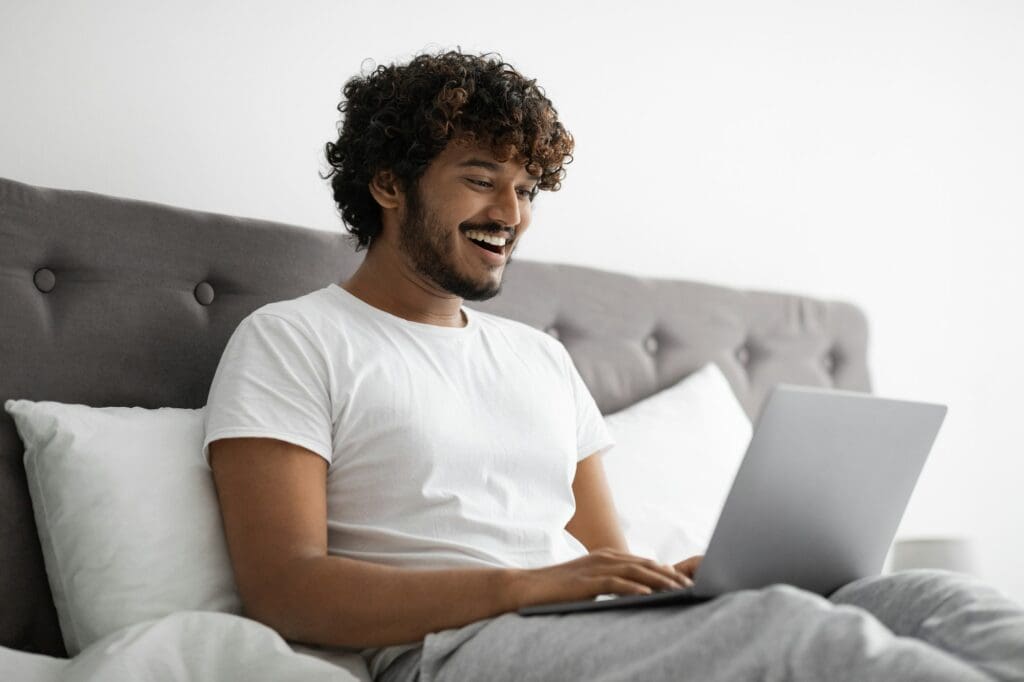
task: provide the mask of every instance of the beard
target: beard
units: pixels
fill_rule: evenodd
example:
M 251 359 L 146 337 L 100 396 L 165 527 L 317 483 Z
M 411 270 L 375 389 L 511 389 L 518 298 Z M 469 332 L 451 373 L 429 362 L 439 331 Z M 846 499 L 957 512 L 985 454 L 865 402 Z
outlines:
M 426 206 L 419 195 L 419 186 L 414 186 L 408 196 L 406 216 L 399 224 L 399 247 L 416 273 L 428 279 L 444 290 L 465 300 L 484 301 L 494 297 L 501 291 L 502 281 L 492 279 L 485 269 L 481 268 L 481 274 L 476 277 L 460 273 L 454 261 L 455 246 L 452 242 L 451 233 L 439 217 Z M 461 238 L 463 229 L 479 229 L 486 232 L 494 232 L 502 227 L 492 223 L 478 224 L 466 222 L 460 225 L 456 238 Z M 510 251 L 504 267 L 512 260 Z

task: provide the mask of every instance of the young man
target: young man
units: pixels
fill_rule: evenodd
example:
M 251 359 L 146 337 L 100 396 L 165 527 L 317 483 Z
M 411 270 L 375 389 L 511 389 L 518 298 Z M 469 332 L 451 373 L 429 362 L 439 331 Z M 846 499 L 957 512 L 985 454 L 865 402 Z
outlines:
M 345 84 L 339 139 L 327 145 L 334 197 L 364 261 L 351 278 L 294 300 L 268 304 L 242 321 L 225 350 L 210 390 L 204 446 L 215 478 L 232 563 L 246 614 L 295 641 L 361 650 L 375 679 L 668 679 L 991 679 L 1024 627 L 1022 613 L 992 590 L 947 573 L 918 572 L 851 583 L 828 600 L 785 586 L 730 594 L 700 606 L 527 618 L 510 613 L 525 605 L 582 599 L 608 593 L 641 593 L 689 584 L 701 557 L 668 566 L 631 554 L 616 520 L 599 455 L 613 445 L 596 405 L 561 343 L 528 326 L 462 306 L 464 301 L 495 297 L 511 255 L 530 227 L 532 204 L 539 190 L 558 190 L 574 144 L 542 90 L 499 59 L 448 52 L 378 69 Z M 981 614 L 1013 625 L 975 635 L 967 621 Z

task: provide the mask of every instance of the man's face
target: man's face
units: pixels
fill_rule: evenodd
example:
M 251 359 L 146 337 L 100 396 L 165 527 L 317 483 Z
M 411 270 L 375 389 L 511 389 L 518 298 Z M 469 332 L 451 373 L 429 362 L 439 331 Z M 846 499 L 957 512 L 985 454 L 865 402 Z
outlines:
M 529 174 L 523 165 L 514 160 L 498 163 L 488 149 L 452 143 L 432 161 L 415 189 L 408 193 L 404 218 L 399 224 L 399 249 L 414 271 L 450 293 L 466 300 L 488 300 L 499 293 L 505 266 L 530 223 L 531 204 L 538 178 Z M 505 237 L 505 245 L 480 245 L 468 236 L 467 232 L 476 236 Z

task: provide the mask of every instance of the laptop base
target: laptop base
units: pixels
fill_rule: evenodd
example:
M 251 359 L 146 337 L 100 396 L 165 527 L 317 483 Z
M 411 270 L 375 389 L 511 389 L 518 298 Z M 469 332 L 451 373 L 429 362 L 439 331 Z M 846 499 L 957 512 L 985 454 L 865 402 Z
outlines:
M 664 607 L 678 605 L 696 604 L 711 600 L 715 597 L 696 595 L 692 587 L 675 590 L 669 590 L 643 595 L 629 595 L 606 599 L 551 603 L 527 607 L 517 610 L 518 614 L 524 616 L 562 614 L 620 609 Z

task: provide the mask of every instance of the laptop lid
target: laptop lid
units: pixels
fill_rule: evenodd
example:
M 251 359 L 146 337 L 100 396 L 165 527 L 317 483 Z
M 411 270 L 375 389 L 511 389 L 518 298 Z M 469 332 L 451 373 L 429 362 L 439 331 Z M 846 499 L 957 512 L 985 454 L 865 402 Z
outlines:
M 844 390 L 777 384 L 768 396 L 759 415 L 747 453 L 735 477 L 696 578 L 693 593 L 708 597 L 739 589 L 758 588 L 782 581 L 826 596 L 851 580 L 879 573 L 915 485 L 948 409 L 945 405 L 891 399 Z

